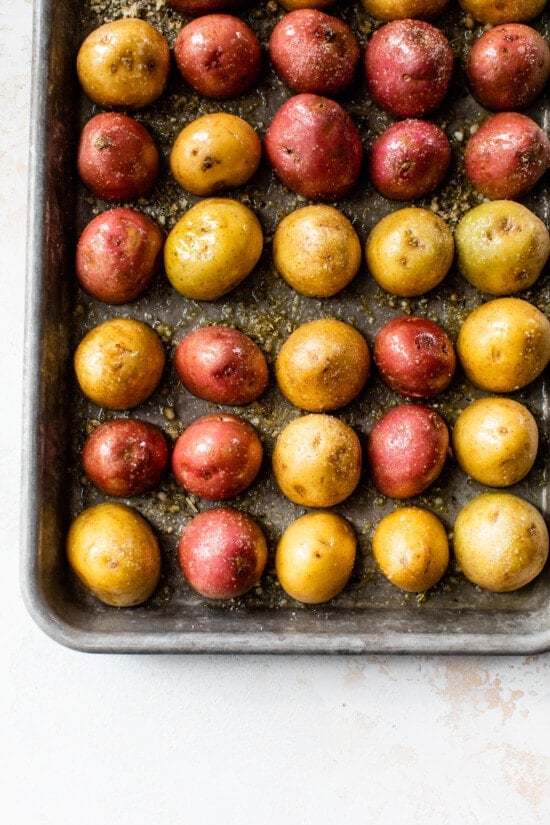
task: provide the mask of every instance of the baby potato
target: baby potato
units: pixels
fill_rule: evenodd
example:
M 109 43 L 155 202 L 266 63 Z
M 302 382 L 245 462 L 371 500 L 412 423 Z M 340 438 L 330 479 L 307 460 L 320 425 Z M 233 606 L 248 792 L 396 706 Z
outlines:
M 125 504 L 105 502 L 82 511 L 71 524 L 68 532 L 66 545 L 69 564 L 83 584 L 100 600 L 106 604 L 118 607 L 129 607 L 143 603 L 152 595 L 159 581 L 161 569 L 161 554 L 157 539 L 150 525 L 136 510 Z
M 314 204 L 297 209 L 285 216 L 277 226 L 273 239 L 273 256 L 276 268 L 286 282 L 299 293 L 308 297 L 332 297 L 349 284 L 358 272 L 362 256 L 361 244 L 356 231 L 347 217 L 335 207 L 324 204 Z
M 510 22 L 525 22 L 533 19 L 542 12 L 546 4 L 546 0 L 500 0 L 496 2 L 492 0 L 459 0 L 460 5 L 464 11 L 468 13 L 479 22 L 492 25 Z
M 525 586 L 540 574 L 547 560 L 549 548 L 548 530 L 541 514 L 536 507 L 526 500 L 509 492 L 491 492 L 479 495 L 467 503 L 458 514 L 454 527 L 454 553 L 459 566 L 466 578 L 480 587 L 495 592 L 509 592 Z
M 208 198 L 198 202 L 187 211 L 168 234 L 164 249 L 164 257 L 166 274 L 173 287 L 187 298 L 210 301 L 221 297 L 241 283 L 251 272 L 260 258 L 263 247 L 263 232 L 258 218 L 252 210 L 238 201 L 228 198 Z
M 285 496 L 295 503 L 308 507 L 324 508 L 338 504 L 351 495 L 359 482 L 362 464 L 362 450 L 359 438 L 351 427 L 334 416 L 313 413 L 296 419 L 286 426 L 277 439 L 272 455 L 272 464 L 276 482 Z
M 408 506 L 396 510 L 383 517 L 376 527 L 373 535 L 372 544 L 373 555 L 382 573 L 391 583 L 405 591 L 417 593 L 423 592 L 431 588 L 441 580 L 449 564 L 449 545 L 447 536 L 443 523 L 431 512 L 420 507 Z
M 392 294 L 402 297 L 412 297 L 421 295 L 436 287 L 443 280 L 451 265 L 454 255 L 454 241 L 451 231 L 443 219 L 429 210 L 421 207 L 406 207 L 390 213 L 381 219 L 374 227 L 368 237 L 365 250 L 368 269 L 379 286 Z
M 480 389 L 496 393 L 506 393 L 520 389 L 535 380 L 545 369 L 550 359 L 550 321 L 539 309 L 524 299 L 511 297 L 493 299 L 479 306 L 468 315 L 459 332 L 456 348 L 459 359 L 467 378 Z
M 170 64 L 170 50 L 167 42 L 160 32 L 143 19 L 126 17 L 102 25 L 91 32 L 82 43 L 77 56 L 77 74 L 83 90 L 92 101 L 105 108 L 120 107 L 136 109 L 146 106 L 156 100 L 163 92 L 167 82 Z
M 341 593 L 349 579 L 355 562 L 357 541 L 353 530 L 347 521 L 337 514 L 330 512 L 313 512 L 305 515 L 291 523 L 282 534 L 276 549 L 275 566 L 278 579 L 284 591 L 294 599 L 307 604 L 317 604 L 328 601 Z
M 261 157 L 261 141 L 254 129 L 243 119 L 227 112 L 216 112 L 199 117 L 184 127 L 178 135 L 170 153 L 170 166 L 173 176 L 184 189 L 197 196 L 210 196 L 224 189 L 239 187 L 250 179 L 258 169 Z
M 463 277 L 477 288 L 492 295 L 514 294 L 532 286 L 541 274 L 550 254 L 550 234 L 543 221 L 523 204 L 508 200 L 494 200 L 479 205 L 467 211 L 458 223 L 455 232 L 455 244 L 458 268 Z
M 165 352 L 160 337 L 150 326 L 139 320 L 127 318 L 112 318 L 100 324 L 88 332 L 80 342 L 74 354 L 74 367 L 77 380 L 84 395 L 97 405 L 115 410 L 129 409 L 138 406 L 152 394 L 160 382 L 165 364 Z
M 276 378 L 281 392 L 294 405 L 310 412 L 325 412 L 341 408 L 353 400 L 362 389 L 370 373 L 370 354 L 366 340 L 355 328 L 345 322 L 332 318 L 323 318 L 305 323 L 296 329 L 284 343 L 277 357 L 275 366 Z
M 448 4 L 448 0 L 362 0 L 363 7 L 367 13 L 379 20 L 384 21 L 412 18 L 419 19 L 430 20 L 440 15 L 446 8 Z
M 452 434 L 453 455 L 462 469 L 473 478 L 483 484 L 494 487 L 508 487 L 518 482 L 526 476 L 532 468 L 537 454 L 539 439 L 537 424 L 532 414 L 523 404 L 509 398 L 489 397 L 476 400 L 463 410 L 456 421 Z

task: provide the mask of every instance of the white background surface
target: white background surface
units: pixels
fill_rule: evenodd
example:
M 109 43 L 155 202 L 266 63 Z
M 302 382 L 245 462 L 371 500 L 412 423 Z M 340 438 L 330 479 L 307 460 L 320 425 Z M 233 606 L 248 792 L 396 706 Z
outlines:
M 0 98 L 2 102 L 0 133 L 0 306 L 2 346 L 0 361 L 3 395 L 0 446 L 1 556 L 0 609 L 0 821 L 9 825 L 97 825 L 190 822 L 265 823 L 354 823 L 466 825 L 547 825 L 550 821 L 550 658 L 409 657 L 307 658 L 97 655 L 73 652 L 48 639 L 27 615 L 19 594 L 19 517 L 27 502 L 19 502 L 26 197 L 32 3 L 28 0 L 0 0 Z

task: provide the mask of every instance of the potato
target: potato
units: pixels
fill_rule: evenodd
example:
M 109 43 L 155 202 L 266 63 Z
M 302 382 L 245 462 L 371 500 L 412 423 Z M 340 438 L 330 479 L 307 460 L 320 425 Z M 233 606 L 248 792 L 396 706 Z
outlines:
M 142 403 L 155 391 L 161 380 L 165 363 L 165 352 L 160 337 L 150 326 L 139 320 L 128 318 L 112 318 L 96 326 L 85 335 L 78 345 L 74 355 L 74 369 L 79 386 L 86 397 L 99 406 L 115 410 L 131 409 Z
M 321 511 L 308 513 L 292 522 L 284 531 L 277 545 L 275 560 L 275 567 L 278 579 L 284 591 L 292 598 L 305 604 L 319 604 L 334 598 L 342 592 L 350 577 L 355 562 L 357 541 L 353 529 L 345 519 L 335 513 Z
M 197 196 L 210 196 L 222 190 L 242 186 L 257 172 L 261 157 L 261 141 L 254 129 L 243 119 L 227 112 L 218 112 L 205 115 L 196 119 L 183 128 L 177 136 L 170 154 L 170 168 L 175 179 L 184 189 Z
M 145 196 L 156 185 L 160 168 L 160 157 L 156 144 L 147 129 L 130 116 L 115 112 L 103 112 L 92 117 L 83 127 L 78 145 L 77 164 L 78 173 L 84 185 L 95 195 L 107 201 L 126 201 Z
M 244 21 L 233 15 L 217 13 L 197 17 L 183 26 L 176 38 L 174 45 L 174 55 L 176 64 L 182 76 L 188 85 L 205 97 L 222 100 L 239 96 L 254 85 L 261 69 L 261 45 L 255 33 Z
M 354 430 L 344 422 L 331 415 L 313 413 L 295 419 L 283 429 L 276 441 L 272 456 L 273 471 L 277 484 L 285 496 L 295 503 L 308 507 L 324 508 L 338 504 L 350 496 L 359 483 L 362 464 L 362 452 L 360 440 Z
M 126 17 L 103 24 L 95 29 L 85 38 L 77 54 L 77 71 L 79 80 L 84 91 L 91 100 L 104 108 L 138 109 L 146 106 L 158 99 L 166 87 L 170 65 L 170 51 L 168 43 L 158 30 L 142 19 Z
M 438 108 L 446 97 L 452 77 L 454 62 L 454 54 L 449 42 L 441 30 L 424 20 L 407 19 L 392 21 L 375 30 L 366 46 L 364 58 L 365 78 L 371 96 L 376 104 L 393 115 L 400 118 L 421 117 Z
M 456 263 L 462 276 L 477 288 L 492 295 L 511 295 L 527 289 L 536 282 L 544 268 L 550 254 L 550 234 L 543 221 L 525 206 L 514 201 L 498 199 L 481 204 L 467 211 L 459 222 L 455 230 Z
M 143 603 L 152 596 L 159 582 L 161 570 L 161 555 L 158 541 L 149 523 L 134 509 L 123 503 L 104 502 L 83 510 L 70 525 L 66 543 L 68 561 L 72 569 L 85 586 L 100 600 L 106 604 L 118 607 L 130 607 Z
M 178 559 L 181 571 L 190 586 L 204 597 L 213 600 L 235 598 L 245 594 L 259 582 L 265 567 L 268 553 L 266 539 L 259 525 L 247 514 L 228 507 L 219 507 L 200 513 L 189 521 L 181 533 L 178 548 Z
M 418 495 L 423 492 L 435 482 L 441 473 L 448 455 L 449 443 L 449 433 L 446 423 L 438 413 L 428 407 L 416 404 L 403 404 L 392 408 L 385 412 L 372 428 L 367 438 L 367 452 L 372 480 L 376 488 L 384 495 L 392 498 L 403 499 Z
M 75 272 L 81 287 L 91 296 L 103 302 L 116 305 L 136 300 L 148 289 L 162 265 L 162 253 L 165 237 L 163 230 L 147 215 L 125 207 L 118 207 L 99 214 L 88 223 L 79 237 L 75 260 Z
M 334 5 L 337 0 L 278 0 L 279 5 L 287 11 L 292 11 L 296 9 L 309 8 L 324 9 Z
M 356 275 L 361 264 L 362 250 L 358 235 L 349 219 L 335 207 L 325 204 L 313 204 L 295 210 L 284 217 L 277 226 L 273 239 L 273 260 L 278 271 L 287 283 L 299 293 L 308 297 L 331 297 L 346 287 Z
M 262 351 L 252 339 L 236 329 L 222 326 L 208 326 L 190 332 L 179 342 L 174 353 L 173 361 L 178 376 L 188 391 L 198 397 L 215 403 L 240 406 L 250 404 L 262 394 L 268 385 L 269 373 L 266 359 Z
M 166 274 L 173 287 L 185 297 L 202 301 L 211 301 L 221 297 L 241 283 L 252 271 L 260 258 L 263 247 L 263 232 L 258 218 L 252 210 L 238 201 L 228 198 L 208 198 L 198 202 L 188 210 L 169 232 L 164 249 L 164 258 Z
M 393 584 L 403 590 L 415 593 L 421 593 L 435 586 L 441 579 L 445 573 L 449 563 L 449 544 L 445 528 L 437 516 L 428 510 L 419 507 L 405 506 L 386 515 L 377 523 L 372 540 L 372 549 L 374 557 L 383 575 Z
M 339 18 L 316 9 L 306 8 L 294 10 L 283 16 L 272 29 L 268 45 L 269 55 L 273 66 L 286 85 L 296 93 L 310 93 L 334 97 L 346 90 L 354 80 L 360 57 L 360 47 L 357 39 L 351 28 Z
M 529 302 L 520 298 L 506 297 L 493 299 L 480 305 L 469 314 L 460 329 L 457 341 L 457 355 L 467 378 L 480 389 L 495 393 L 507 393 L 523 388 L 536 379 L 546 367 L 550 359 L 550 321 L 541 311 Z
M 379 20 L 386 21 L 409 18 L 416 18 L 430 20 L 442 14 L 448 5 L 448 0 L 362 0 L 363 7 L 367 13 Z
M 147 421 L 120 418 L 107 420 L 98 426 L 87 438 L 82 449 L 82 468 L 90 480 L 99 490 L 107 495 L 128 497 L 137 495 L 155 488 L 163 477 L 168 464 L 170 449 L 165 433 L 157 426 Z
M 367 265 L 371 275 L 382 288 L 395 295 L 403 297 L 412 297 L 422 295 L 439 285 L 449 270 L 454 258 L 454 241 L 451 231 L 443 219 L 429 210 L 418 207 L 404 207 L 388 214 L 376 223 L 368 236 L 365 249 Z
M 166 0 L 168 6 L 187 16 L 194 17 L 214 13 L 236 11 L 246 7 L 249 3 L 249 0 Z
M 529 410 L 522 404 L 510 398 L 488 397 L 475 400 L 466 407 L 459 415 L 452 432 L 452 445 L 454 457 L 464 472 L 480 483 L 494 487 L 509 487 L 521 481 L 532 469 L 538 451 L 539 437 L 536 420 Z
M 275 369 L 278 386 L 285 397 L 294 405 L 310 412 L 328 412 L 342 407 L 351 402 L 362 391 L 370 372 L 370 355 L 368 345 L 361 333 L 348 323 L 333 318 L 322 318 L 302 324 L 283 343 L 276 360 Z
M 363 152 L 362 140 L 356 125 L 348 112 L 335 101 L 323 96 L 303 93 L 291 96 L 277 110 L 267 130 L 264 141 L 265 154 L 273 170 L 288 189 L 311 200 L 322 201 L 335 201 L 348 195 L 357 185 L 362 164 Z
M 519 23 L 509 23 L 492 28 L 484 32 L 473 45 L 468 55 L 466 63 L 466 73 L 469 86 L 474 98 L 486 108 L 495 111 L 508 111 L 527 108 L 539 96 L 545 87 L 550 75 L 550 49 L 544 37 L 532 27 Z
M 260 439 L 252 425 L 247 421 L 235 415 L 227 413 L 209 413 L 195 420 L 184 430 L 175 443 L 172 454 L 172 469 L 177 481 L 190 493 L 211 500 L 224 500 L 240 494 L 252 484 L 260 470 L 263 456 L 263 448 Z
M 525 586 L 540 574 L 548 557 L 549 541 L 548 530 L 541 514 L 530 502 L 509 492 L 488 492 L 473 498 L 460 511 L 454 524 L 454 552 L 458 565 L 466 578 L 481 588 L 495 592 L 510 592 Z
M 497 0 L 459 0 L 460 6 L 476 20 L 482 23 L 494 25 L 511 22 L 524 22 L 532 20 L 543 11 L 547 0 Z

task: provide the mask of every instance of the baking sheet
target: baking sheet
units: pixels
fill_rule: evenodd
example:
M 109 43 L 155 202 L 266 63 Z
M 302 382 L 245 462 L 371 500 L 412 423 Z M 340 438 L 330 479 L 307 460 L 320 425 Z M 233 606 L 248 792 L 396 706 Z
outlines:
M 137 302 L 116 309 L 92 300 L 77 288 L 72 263 L 79 231 L 94 214 L 110 206 L 92 199 L 80 186 L 75 173 L 75 151 L 80 127 L 96 110 L 80 95 L 74 69 L 76 53 L 83 36 L 101 22 L 131 12 L 151 21 L 172 41 L 185 19 L 156 0 L 135 3 L 67 0 L 61 15 L 50 0 L 35 3 L 34 53 L 30 172 L 25 377 L 23 510 L 21 572 L 23 594 L 30 613 L 46 633 L 60 643 L 80 650 L 106 652 L 341 653 L 532 653 L 550 649 L 550 569 L 532 584 L 512 594 L 491 594 L 469 584 L 452 566 L 440 584 L 426 595 L 405 594 L 388 583 L 376 569 L 369 547 L 373 524 L 397 504 L 379 495 L 365 474 L 356 492 L 336 510 L 352 523 L 359 541 L 357 565 L 347 588 L 336 600 L 313 608 L 291 601 L 279 588 L 271 564 L 276 540 L 286 525 L 306 511 L 284 499 L 275 487 L 268 460 L 252 489 L 228 503 L 254 515 L 265 531 L 272 555 L 260 587 L 230 603 L 208 603 L 188 588 L 176 566 L 176 542 L 183 525 L 197 512 L 214 504 L 188 497 L 169 476 L 155 493 L 129 500 L 156 527 L 163 549 L 163 577 L 156 595 L 147 605 L 126 609 L 103 606 L 80 586 L 67 567 L 64 544 L 68 524 L 78 511 L 104 498 L 82 477 L 79 452 L 89 427 L 112 414 L 87 402 L 75 387 L 71 359 L 75 346 L 85 332 L 109 316 L 122 315 L 144 319 L 158 330 L 166 345 L 169 365 L 174 347 L 188 330 L 212 321 L 236 325 L 260 343 L 272 368 L 277 350 L 293 328 L 314 317 L 337 316 L 355 325 L 370 342 L 384 321 L 405 311 L 439 319 L 455 341 L 462 320 L 483 297 L 452 271 L 436 291 L 417 299 L 401 300 L 381 292 L 363 268 L 352 284 L 334 299 L 308 299 L 295 294 L 273 270 L 270 240 L 280 218 L 306 202 L 284 190 L 264 164 L 249 185 L 228 194 L 248 203 L 262 220 L 266 241 L 264 255 L 254 274 L 223 300 L 207 303 L 190 302 L 175 293 L 164 276 Z M 169 149 L 180 128 L 201 114 L 222 109 L 241 114 L 263 134 L 275 109 L 290 93 L 272 72 L 266 58 L 260 88 L 224 105 L 192 95 L 174 71 L 162 100 L 135 115 L 150 128 L 163 154 L 163 178 L 149 199 L 136 205 L 169 229 L 195 200 L 178 187 L 166 169 Z M 465 210 L 478 201 L 462 178 L 460 159 L 463 138 L 484 113 L 465 91 L 460 62 L 479 30 L 465 27 L 461 11 L 454 9 L 438 22 L 450 38 L 458 58 L 452 94 L 434 119 L 444 126 L 453 146 L 453 178 L 426 203 L 454 226 Z M 173 437 L 198 415 L 217 408 L 186 393 L 170 366 L 158 393 L 131 414 L 159 423 Z M 540 454 L 529 478 L 512 490 L 532 501 L 548 517 L 546 464 L 549 456 L 548 388 L 544 377 L 516 396 L 536 414 L 541 436 Z M 449 460 L 439 481 L 415 502 L 432 509 L 450 530 L 461 504 L 481 490 Z M 257 427 L 268 457 L 278 432 L 299 412 L 281 398 L 273 381 L 261 401 L 237 411 Z M 362 241 L 381 216 L 401 206 L 377 196 L 364 175 L 357 191 L 337 205 L 352 219 Z M 395 399 L 374 374 L 357 402 L 337 413 L 364 438 L 379 413 Z M 392 119 L 372 105 L 361 81 L 341 100 L 358 125 L 366 146 Z M 431 402 L 451 426 L 460 410 L 479 394 L 458 374 L 449 391 Z M 270 29 L 284 12 L 275 2 L 252 5 L 243 15 L 266 45 Z M 355 2 L 333 7 L 354 28 L 363 46 L 374 23 Z M 549 280 L 547 272 L 526 297 L 549 313 Z M 548 221 L 548 189 L 544 181 L 526 204 Z M 529 113 L 546 127 L 547 95 Z M 537 27 L 548 36 L 548 15 L 537 20 Z

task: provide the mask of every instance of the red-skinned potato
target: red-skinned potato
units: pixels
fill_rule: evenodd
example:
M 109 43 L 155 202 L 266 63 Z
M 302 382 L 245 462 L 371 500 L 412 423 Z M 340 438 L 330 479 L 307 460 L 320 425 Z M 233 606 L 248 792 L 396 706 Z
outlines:
M 174 44 L 174 55 L 177 66 L 185 81 L 194 89 L 206 97 L 216 99 L 226 99 L 239 96 L 254 85 L 261 68 L 261 45 L 253 30 L 243 21 L 233 15 L 223 14 L 208 14 L 194 19 L 181 29 Z
M 81 234 L 77 245 L 75 265 L 77 278 L 82 288 L 93 297 L 103 302 L 117 305 L 135 300 L 146 291 L 159 271 L 162 263 L 162 252 L 165 236 L 159 226 L 147 215 L 125 207 L 118 207 L 99 214 L 89 222 Z
M 281 18 L 272 31 L 269 42 L 269 56 L 276 71 L 290 89 L 298 93 L 310 93 L 331 96 L 337 95 L 349 87 L 355 75 L 360 57 L 360 49 L 358 41 L 350 27 L 340 19 L 316 9 L 295 9 Z
M 169 460 L 170 449 L 166 437 L 161 429 L 152 423 L 136 419 L 121 419 L 108 420 L 98 426 L 87 438 L 82 449 L 82 461 L 84 472 L 95 486 L 106 495 L 128 497 L 140 494 L 156 487 L 164 474 Z
M 437 189 L 446 177 L 451 161 L 451 150 L 449 141 L 442 129 L 432 122 L 416 118 L 399 121 L 393 124 L 374 140 L 369 153 L 369 177 L 374 187 L 384 196 L 396 200 L 413 200 L 421 198 Z
M 541 127 L 530 117 L 518 112 L 501 112 L 489 117 L 469 139 L 465 147 L 464 159 L 466 175 L 479 192 L 489 199 L 520 199 L 531 191 L 550 165 L 550 140 Z
M 469 52 L 466 64 L 466 73 L 471 92 L 475 99 L 486 108 L 495 111 L 508 111 L 523 109 L 533 102 L 544 89 L 550 75 L 550 49 L 544 37 L 532 27 L 519 23 L 509 23 L 486 30 L 474 44 Z
M 189 333 L 179 342 L 174 353 L 174 364 L 177 374 L 187 390 L 197 397 L 214 403 L 240 406 L 248 404 L 257 399 L 267 387 L 269 376 L 267 361 L 262 351 L 252 339 L 237 329 L 223 326 L 210 326 L 197 329 Z
M 211 599 L 230 599 L 243 595 L 258 583 L 264 570 L 267 559 L 267 545 L 265 537 L 257 522 L 245 513 L 226 507 L 221 507 L 202 512 L 189 521 L 179 539 L 178 556 L 180 568 L 189 585 L 204 597 Z
M 290 97 L 276 112 L 267 131 L 264 142 L 265 151 L 269 163 L 284 185 L 296 193 L 312 200 L 333 201 L 343 197 L 351 192 L 357 184 L 362 163 L 363 149 L 360 135 L 352 118 L 337 102 L 323 96 L 308 94 L 301 94 Z
M 452 342 L 444 329 L 433 321 L 417 316 L 402 315 L 394 318 L 385 324 L 376 335 L 373 345 L 373 357 L 381 377 L 390 388 L 401 395 L 413 398 L 431 398 L 445 390 L 449 385 L 454 375 L 456 367 L 456 356 Z
M 375 486 L 382 494 L 392 498 L 403 499 L 418 495 L 428 488 L 439 477 L 446 460 L 449 448 L 449 433 L 446 423 L 440 415 L 430 408 L 415 404 L 404 404 L 390 409 L 375 424 L 369 434 L 367 444 L 367 451 L 372 479 Z
M 421 117 L 439 107 L 448 92 L 453 72 L 454 56 L 449 42 L 442 31 L 426 21 L 411 19 L 390 21 L 375 31 L 365 48 L 365 76 L 370 93 L 375 103 L 397 117 Z
M 78 172 L 83 183 L 93 194 L 107 201 L 129 201 L 145 195 L 153 188 L 158 178 L 160 165 L 159 153 L 155 143 L 147 129 L 130 116 L 116 112 L 103 112 L 91 118 L 84 126 L 79 140 L 77 163 Z
M 254 428 L 250 423 L 235 415 L 227 413 L 209 413 L 191 423 L 179 437 L 174 446 L 172 457 L 172 470 L 177 480 L 188 492 L 209 500 L 222 500 L 236 496 L 250 486 L 257 476 L 262 464 L 263 450 L 261 442 Z

